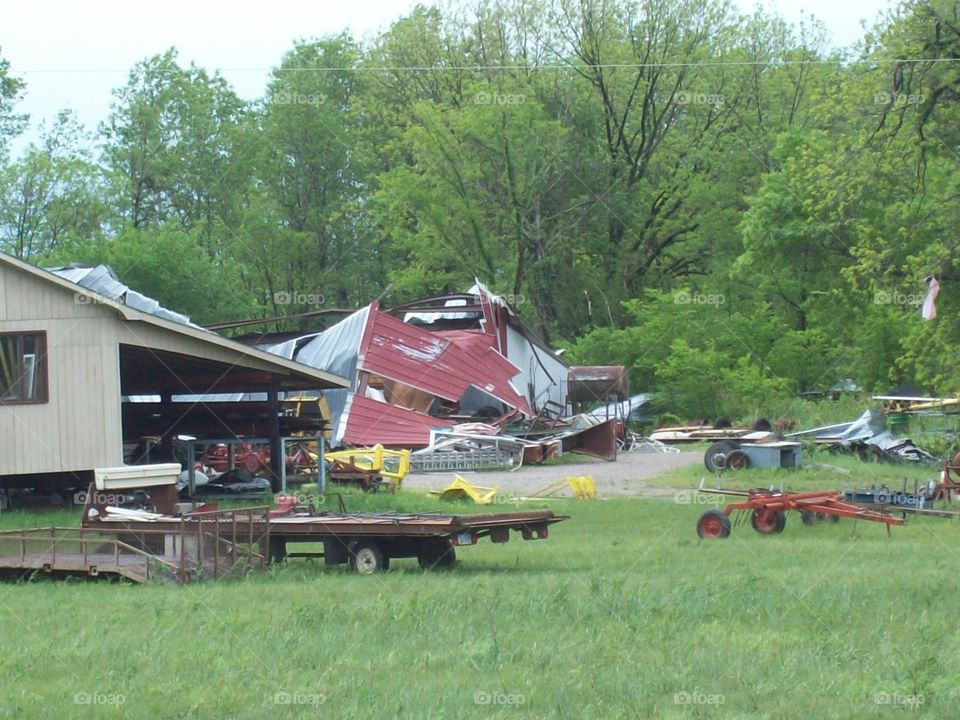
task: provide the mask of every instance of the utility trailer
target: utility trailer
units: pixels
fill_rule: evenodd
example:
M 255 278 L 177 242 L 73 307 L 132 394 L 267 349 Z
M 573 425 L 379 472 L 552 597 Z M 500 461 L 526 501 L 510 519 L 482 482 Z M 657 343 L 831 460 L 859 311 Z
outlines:
M 388 569 L 391 558 L 416 557 L 422 567 L 429 569 L 450 567 L 456 561 L 456 548 L 476 544 L 481 538 L 488 537 L 495 543 L 508 542 L 511 530 L 519 533 L 524 540 L 543 539 L 548 536 L 548 526 L 567 518 L 546 510 L 470 515 L 380 513 L 359 515 L 346 513 L 299 514 L 270 518 L 270 559 L 277 561 L 287 557 L 322 556 L 327 565 L 348 563 L 353 570 L 366 574 Z M 323 551 L 314 553 L 288 552 L 288 546 L 295 543 L 314 543 L 323 542 Z
M 214 506 L 179 503 L 175 483 L 152 481 L 138 486 L 133 468 L 98 472 L 96 485 L 91 485 L 83 511 L 82 526 L 167 559 L 187 550 L 192 554 L 210 546 L 215 562 L 220 552 L 240 548 L 250 555 L 280 562 L 287 557 L 322 556 L 328 565 L 348 563 L 353 570 L 368 575 L 388 568 L 392 558 L 416 557 L 424 568 L 445 568 L 455 563 L 457 547 L 469 546 L 488 536 L 493 543 L 507 543 L 513 530 L 525 540 L 548 538 L 548 527 L 569 517 L 545 510 L 459 515 L 440 513 L 349 513 L 340 499 L 339 512 L 318 512 L 311 507 L 296 504 L 295 499 L 281 500 L 279 509 L 256 508 L 220 510 Z M 322 544 L 323 551 L 290 552 L 288 546 L 298 543 Z M 129 480 L 109 476 L 129 474 Z

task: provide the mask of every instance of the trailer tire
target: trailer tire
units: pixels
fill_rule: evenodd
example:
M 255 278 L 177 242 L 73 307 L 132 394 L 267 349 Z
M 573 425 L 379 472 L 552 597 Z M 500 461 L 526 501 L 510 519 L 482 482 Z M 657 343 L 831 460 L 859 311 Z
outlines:
M 456 561 L 456 554 L 454 546 L 448 538 L 423 542 L 418 553 L 418 561 L 421 568 L 429 570 L 444 569 L 452 567 Z
M 786 516 L 784 512 L 780 510 L 774 511 L 769 511 L 759 508 L 753 511 L 751 518 L 751 523 L 753 528 L 758 532 L 762 534 L 779 534 L 784 530 L 786 522 Z
M 729 470 L 740 470 L 749 468 L 751 463 L 748 454 L 742 449 L 738 448 L 731 451 L 726 458 L 726 468 Z
M 704 512 L 697 521 L 697 533 L 700 538 L 727 538 L 730 534 L 731 526 L 729 517 L 723 511 L 716 509 L 711 509 Z
M 349 557 L 350 568 L 360 574 L 373 574 L 387 569 L 389 565 L 389 560 L 384 554 L 379 545 L 373 541 L 366 540 L 357 542 L 350 548 Z
M 712 444 L 707 450 L 704 456 L 704 463 L 707 469 L 711 472 L 716 472 L 726 469 L 727 458 L 731 452 L 737 448 L 736 444 L 728 441 L 720 441 Z

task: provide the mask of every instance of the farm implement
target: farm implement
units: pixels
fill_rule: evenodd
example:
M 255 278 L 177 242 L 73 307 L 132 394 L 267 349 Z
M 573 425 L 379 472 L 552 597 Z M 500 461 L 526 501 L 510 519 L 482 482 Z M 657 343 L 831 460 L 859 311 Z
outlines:
M 786 512 L 793 511 L 800 513 L 805 526 L 827 521 L 838 521 L 840 517 L 886 523 L 888 534 L 891 525 L 904 525 L 904 520 L 882 512 L 866 509 L 846 501 L 841 493 L 836 491 L 823 491 L 799 493 L 769 490 L 760 488 L 745 490 L 699 488 L 700 492 L 742 497 L 742 501 L 729 503 L 723 510 L 711 509 L 704 512 L 697 521 L 697 532 L 700 538 L 724 538 L 729 536 L 732 527 L 731 516 L 735 511 L 739 511 L 733 524 L 739 524 L 749 512 L 752 528 L 763 534 L 776 534 L 782 532 L 786 523 Z

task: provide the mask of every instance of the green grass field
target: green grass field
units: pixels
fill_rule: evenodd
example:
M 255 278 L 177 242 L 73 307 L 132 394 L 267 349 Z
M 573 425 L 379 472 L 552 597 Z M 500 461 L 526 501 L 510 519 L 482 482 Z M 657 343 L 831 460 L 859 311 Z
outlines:
M 955 659 L 960 652 L 956 591 L 960 554 L 960 524 L 944 520 L 914 517 L 888 537 L 884 525 L 868 523 L 804 526 L 792 515 L 780 536 L 762 536 L 741 524 L 728 540 L 699 541 L 694 521 L 717 498 L 682 494 L 673 499 L 605 499 L 548 503 L 573 518 L 552 528 L 549 540 L 462 548 L 458 567 L 449 572 L 424 573 L 413 560 L 395 561 L 389 573 L 362 577 L 309 560 L 296 560 L 246 579 L 182 586 L 39 580 L 0 583 L 2 633 L 0 717 L 35 718 L 735 718 L 880 718 L 902 716 L 956 718 L 960 695 Z M 760 486 L 785 475 L 788 487 L 813 487 L 842 474 L 815 466 L 795 473 L 746 473 L 740 482 Z M 0 528 L 77 523 L 76 512 L 4 512 Z M 371 509 L 398 501 L 403 509 L 441 507 L 433 499 L 405 495 L 366 500 Z M 827 459 L 829 463 L 894 479 L 907 471 Z M 702 471 L 693 468 L 668 479 L 675 487 L 687 487 Z

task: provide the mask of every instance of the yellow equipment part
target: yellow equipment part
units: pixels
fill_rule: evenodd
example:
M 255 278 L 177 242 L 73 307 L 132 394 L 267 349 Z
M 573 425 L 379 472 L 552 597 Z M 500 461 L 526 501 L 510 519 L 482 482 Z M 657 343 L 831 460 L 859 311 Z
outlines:
M 328 443 L 332 437 L 332 430 L 330 426 L 330 419 L 331 415 L 327 398 L 323 396 L 317 397 L 311 397 L 303 395 L 289 395 L 280 401 L 286 412 L 294 417 L 318 417 L 324 420 L 324 429 L 321 434 Z M 311 448 L 315 450 L 316 443 L 311 443 Z
M 582 499 L 589 499 L 596 498 L 597 494 L 596 487 L 592 476 L 570 476 L 566 478 L 575 498 Z
M 364 470 L 374 472 L 390 480 L 396 490 L 400 487 L 404 478 L 409 474 L 410 466 L 410 450 L 393 450 L 385 449 L 382 445 L 378 444 L 371 448 L 355 448 L 325 453 L 324 457 L 328 461 L 340 460 L 356 466 Z
M 548 497 L 569 486 L 574 498 L 587 499 L 596 498 L 597 494 L 595 484 L 592 476 L 567 476 L 533 493 L 531 497 Z
M 441 500 L 446 500 L 469 499 L 478 504 L 493 504 L 499 491 L 499 486 L 494 487 L 476 486 L 471 484 L 458 475 L 455 475 L 455 480 L 449 485 L 441 491 L 432 491 L 433 494 L 437 494 Z

